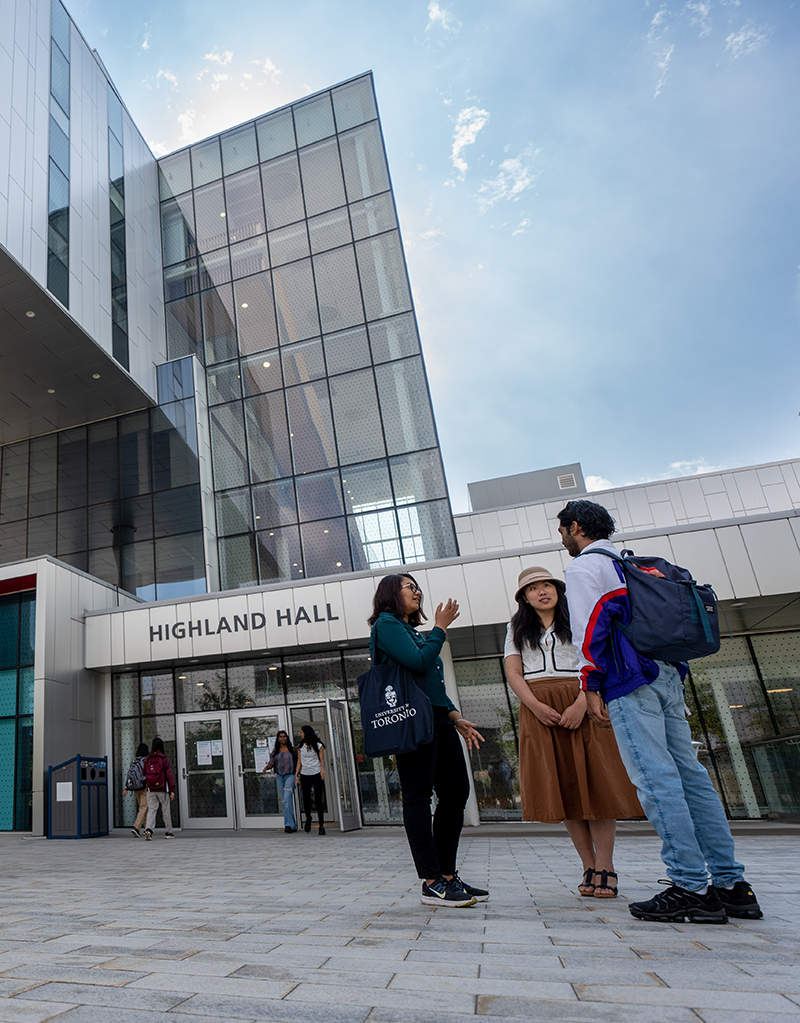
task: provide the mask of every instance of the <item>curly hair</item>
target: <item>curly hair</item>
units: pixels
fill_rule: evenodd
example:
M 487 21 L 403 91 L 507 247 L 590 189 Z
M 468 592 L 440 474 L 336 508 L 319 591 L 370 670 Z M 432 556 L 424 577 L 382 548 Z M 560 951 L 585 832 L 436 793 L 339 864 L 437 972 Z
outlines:
M 518 608 L 511 620 L 511 628 L 514 644 L 520 652 L 526 642 L 534 651 L 538 646 L 545 629 L 539 614 L 526 600 L 523 591 L 516 597 Z M 571 643 L 572 637 L 565 584 L 559 580 L 552 580 L 559 596 L 554 611 L 554 630 L 557 637 L 562 643 Z
M 381 613 L 385 611 L 393 614 L 401 618 L 405 617 L 405 608 L 401 592 L 402 585 L 405 580 L 409 580 L 418 586 L 413 576 L 407 573 L 391 574 L 381 579 L 376 590 L 373 601 L 373 611 L 367 622 L 370 626 L 374 625 Z M 422 609 L 423 596 L 420 589 L 420 604 L 418 609 L 408 615 L 408 623 L 415 628 L 422 624 L 427 618 Z
M 569 502 L 557 515 L 562 526 L 569 530 L 572 523 L 576 522 L 585 535 L 592 540 L 607 539 L 615 532 L 615 522 L 605 507 L 584 499 Z

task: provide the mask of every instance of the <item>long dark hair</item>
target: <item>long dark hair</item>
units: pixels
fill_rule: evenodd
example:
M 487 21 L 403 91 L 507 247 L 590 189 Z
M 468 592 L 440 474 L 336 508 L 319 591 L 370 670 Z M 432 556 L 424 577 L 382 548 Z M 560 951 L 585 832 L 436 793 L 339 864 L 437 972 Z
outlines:
M 380 580 L 373 599 L 373 612 L 367 621 L 369 625 L 373 626 L 382 612 L 389 612 L 401 618 L 405 618 L 405 608 L 402 597 L 401 590 L 404 581 L 409 580 L 418 586 L 417 582 L 412 575 L 407 573 L 387 575 Z M 408 623 L 415 628 L 422 624 L 427 618 L 422 609 L 423 596 L 420 589 L 420 607 L 408 616 Z
M 163 741 L 160 736 L 155 736 L 152 741 L 151 748 L 151 754 L 158 752 L 164 754 L 164 745 Z
M 521 651 L 525 642 L 533 649 L 537 648 L 545 629 L 539 614 L 525 599 L 524 590 L 517 595 L 518 608 L 511 620 L 512 634 L 515 646 Z M 557 580 L 548 580 L 554 585 L 558 594 L 558 598 L 554 611 L 554 630 L 557 637 L 562 643 L 570 643 L 572 639 L 569 614 L 564 583 Z
M 291 736 L 284 730 L 280 730 L 277 735 L 274 747 L 271 754 L 271 759 L 274 759 L 277 754 L 282 751 L 279 740 L 281 735 L 286 735 L 287 739 L 286 751 L 291 753 L 294 758 L 295 750 L 291 740 Z
M 318 753 L 321 743 L 313 727 L 309 725 L 303 725 L 301 728 L 301 747 L 304 745 Z
M 138 746 L 136 752 L 136 758 L 147 757 L 149 754 L 149 749 L 146 743 L 142 742 Z

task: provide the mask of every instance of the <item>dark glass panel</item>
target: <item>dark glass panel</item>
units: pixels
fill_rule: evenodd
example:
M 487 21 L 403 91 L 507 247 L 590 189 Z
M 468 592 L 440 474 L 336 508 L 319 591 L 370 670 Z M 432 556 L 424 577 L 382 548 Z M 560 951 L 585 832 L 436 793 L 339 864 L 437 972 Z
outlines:
M 122 500 L 120 504 L 120 523 L 119 528 L 120 542 L 125 545 L 153 538 L 153 509 L 152 498 L 149 494 L 138 497 L 134 497 Z
M 390 185 L 383 144 L 377 120 L 340 135 L 339 140 L 346 187 L 349 203 L 389 190 Z
M 198 482 L 199 478 L 195 409 L 193 398 L 179 402 L 175 402 L 151 410 L 152 459 L 153 469 L 153 490 L 163 490 Z
M 167 356 L 172 360 L 196 354 L 202 362 L 203 353 L 200 303 L 200 296 L 195 294 L 187 298 L 168 303 L 165 310 L 166 318 Z
M 28 514 L 34 516 L 54 512 L 57 508 L 57 435 L 51 434 L 46 436 L 31 439 L 30 446 L 29 507 Z
M 310 260 L 306 259 L 280 268 L 273 272 L 273 277 L 280 339 L 281 345 L 319 335 L 320 329 L 314 286 Z
M 241 397 L 242 391 L 238 360 L 224 365 L 210 367 L 206 373 L 209 405 L 225 403 Z
M 371 76 L 365 76 L 336 88 L 332 92 L 337 131 L 341 132 L 377 117 Z
M 272 349 L 257 356 L 241 360 L 241 373 L 244 392 L 246 396 L 263 393 L 281 388 L 283 386 L 279 353 L 279 349 Z
M 194 396 L 194 385 L 192 361 L 189 357 L 176 360 L 157 366 L 157 391 L 160 405 Z
M 426 451 L 396 456 L 390 460 L 392 480 L 397 503 L 411 503 L 446 497 L 446 484 L 438 449 L 434 448 Z
M 23 560 L 26 556 L 27 530 L 27 520 L 23 520 L 0 524 L 0 563 L 8 563 L 19 560 Z
M 68 565 L 81 571 L 88 572 L 88 552 L 84 550 L 76 553 L 58 555 L 59 559 Z
M 240 489 L 226 491 L 216 494 L 216 508 L 217 528 L 220 536 L 242 533 L 252 530 L 253 524 L 250 491 L 249 487 Z
M 249 168 L 258 163 L 258 154 L 254 124 L 250 123 L 221 135 L 222 156 L 224 172 L 226 176 Z
M 216 407 L 210 410 L 212 460 L 215 489 L 219 490 L 245 485 L 248 481 L 247 473 L 246 450 L 242 406 L 239 401 L 228 405 Z
M 350 208 L 350 214 L 354 236 L 357 240 L 397 228 L 397 223 L 394 205 L 391 193 L 387 192 L 353 204 Z
M 341 471 L 347 513 L 352 514 L 362 512 L 394 503 L 388 469 L 384 460 L 360 465 L 351 465 Z
M 271 230 L 302 219 L 305 215 L 300 180 L 299 166 L 296 153 L 292 153 L 261 166 L 267 226 Z
M 305 146 L 334 134 L 335 130 L 330 94 L 326 92 L 313 98 L 293 105 L 293 109 L 297 142 L 299 148 Z
M 226 224 L 226 214 L 222 182 L 218 182 L 199 189 L 194 193 L 197 248 L 201 252 L 213 251 L 227 244 L 228 240 Z
M 170 301 L 186 297 L 195 294 L 199 289 L 197 262 L 194 258 L 167 268 L 164 272 L 165 301 Z
M 296 477 L 297 500 L 300 522 L 344 515 L 344 505 L 338 469 L 315 474 Z
M 291 463 L 289 441 L 283 391 L 278 391 L 245 400 L 245 419 L 247 430 L 250 459 L 251 482 L 266 481 L 291 475 Z
M 413 314 L 408 313 L 381 322 L 369 324 L 370 342 L 375 363 L 379 363 L 418 354 L 420 349 L 418 336 Z
M 236 663 L 227 665 L 229 691 L 231 695 L 231 703 L 239 706 L 267 706 L 282 705 L 284 700 L 283 680 L 279 662 L 265 661 L 245 664 Z
M 22 714 L 32 714 L 34 709 L 34 683 L 35 683 L 33 666 L 21 668 L 18 672 L 18 694 L 17 713 Z
M 148 412 L 139 412 L 119 418 L 120 475 L 120 491 L 122 497 L 133 496 L 149 492 L 151 488 L 150 424 Z
M 117 502 L 108 502 L 100 505 L 90 506 L 88 512 L 88 545 L 91 550 L 119 545 L 119 506 Z
M 356 328 L 330 335 L 324 336 L 324 348 L 328 373 L 332 375 L 349 371 L 369 366 L 371 361 L 366 327 L 356 327 Z
M 417 357 L 376 367 L 379 402 L 389 455 L 433 447 L 436 443 L 434 422 L 421 358 Z
M 63 511 L 58 514 L 57 529 L 57 556 L 61 557 L 66 554 L 70 554 L 87 549 L 87 533 L 86 510 L 82 508 Z
M 33 717 L 19 717 L 17 721 L 16 752 L 16 761 L 17 767 L 15 783 L 15 829 L 19 831 L 30 831 L 32 826 L 32 786 L 33 764 Z
M 19 596 L 15 594 L 0 597 L 0 667 L 15 667 L 18 663 L 19 641 Z M 16 703 L 16 672 L 15 670 L 13 685 L 9 688 L 13 699 Z
M 51 294 L 60 301 L 65 308 L 69 308 L 69 272 L 67 266 L 56 257 L 53 253 L 48 254 L 47 287 Z
M 122 588 L 146 601 L 154 601 L 156 597 L 154 557 L 154 546 L 152 541 L 148 540 L 131 544 L 123 545 L 120 552 L 121 574 L 121 584 Z
M 330 389 L 340 464 L 347 464 L 365 461 L 383 456 L 385 451 L 380 415 L 373 372 L 370 368 L 352 373 L 331 378 Z
M 70 146 L 69 139 L 52 116 L 50 117 L 50 135 L 49 154 L 51 158 L 61 170 L 66 177 L 69 178 L 69 150 Z
M 90 551 L 88 557 L 88 573 L 115 586 L 119 586 L 121 582 L 120 575 L 119 557 L 120 553 L 119 548 L 108 547 Z
M 51 4 L 51 33 L 53 40 L 57 43 L 66 59 L 70 59 L 70 19 L 65 9 L 59 0 L 54 0 Z
M 379 568 L 402 564 L 403 554 L 397 520 L 396 509 L 390 505 L 378 507 L 371 511 L 348 518 L 353 560 L 353 567 L 355 571 Z
M 313 340 L 284 347 L 281 352 L 285 382 L 287 386 L 303 383 L 326 376 L 325 364 L 321 340 Z
M 160 175 L 160 192 L 162 200 L 190 191 L 192 184 L 189 150 L 184 150 L 158 160 Z
M 375 320 L 411 309 L 411 300 L 400 241 L 398 232 L 394 231 L 356 243 L 356 249 L 365 309 L 369 320 Z
M 118 473 L 119 467 L 116 420 L 112 419 L 88 426 L 88 504 L 116 499 L 119 495 L 119 482 Z
M 268 237 L 271 263 L 275 266 L 290 262 L 308 256 L 310 251 L 305 220 L 270 232 Z
M 215 181 L 222 177 L 222 168 L 219 144 L 219 139 L 215 137 L 191 147 L 191 161 L 194 186 L 197 188 Z
M 199 258 L 200 286 L 203 291 L 229 283 L 231 279 L 231 270 L 228 247 L 206 253 Z
M 86 502 L 87 488 L 87 444 L 85 427 L 80 427 L 59 433 L 58 473 L 59 481 L 58 506 L 60 510 L 84 506 Z
M 270 267 L 266 236 L 246 240 L 231 246 L 230 251 L 232 274 L 234 280 L 260 272 Z
M 256 123 L 260 160 L 264 162 L 284 154 L 295 148 L 294 128 L 291 110 L 287 110 L 262 118 Z
M 19 661 L 20 665 L 33 665 L 35 652 L 35 630 L 36 596 L 35 592 L 28 592 L 20 595 L 20 632 Z
M 224 709 L 228 707 L 227 685 L 225 665 L 208 665 L 203 667 L 185 666 L 175 672 L 176 709 L 178 713 Z
M 264 583 L 282 580 L 303 579 L 304 575 L 299 536 L 298 526 L 287 526 L 282 528 L 257 532 L 256 537 L 259 565 L 260 582 Z
M 205 567 L 205 559 L 202 533 L 197 533 L 159 539 L 155 540 L 156 564 L 156 591 L 158 600 L 171 599 L 198 594 L 206 592 Z
M 290 703 L 296 703 L 302 700 L 343 699 L 345 695 L 340 654 L 322 653 L 324 654 L 305 654 L 284 658 L 287 696 Z M 300 723 L 313 722 L 315 718 L 307 716 L 310 710 L 302 709 L 302 717 L 292 715 L 298 735 Z M 321 716 L 315 720 L 325 720 Z
M 239 349 L 243 355 L 263 351 L 275 346 L 278 342 L 272 293 L 272 275 L 265 272 L 237 282 L 235 288 L 239 336 Z
M 155 493 L 153 499 L 154 534 L 156 537 L 177 535 L 182 533 L 195 531 L 203 529 L 200 490 L 198 485 L 191 486 Z
M 111 182 L 118 182 L 123 185 L 124 179 L 124 160 L 123 147 L 120 141 L 115 137 L 114 133 L 110 131 L 108 136 L 109 154 L 109 175 Z
M 165 266 L 185 260 L 196 255 L 197 249 L 194 222 L 194 212 L 191 192 L 189 194 L 161 203 L 161 220 L 163 261 Z
M 800 632 L 784 632 L 768 635 L 755 635 L 751 638 L 754 651 L 768 696 L 769 704 L 780 734 L 797 734 L 800 730 Z
M 286 390 L 295 471 L 297 475 L 335 466 L 337 462 L 327 382 L 323 380 Z
M 317 253 L 351 242 L 350 222 L 346 208 L 343 207 L 320 215 L 308 221 L 308 227 L 312 252 Z
M 403 545 L 404 561 L 408 564 L 458 556 L 449 503 L 443 500 L 420 505 L 398 506 L 397 513 Z
M 59 104 L 68 117 L 70 113 L 70 63 L 66 56 L 61 52 L 57 46 L 52 46 L 51 51 L 51 94 Z
M 49 204 L 48 211 L 51 224 L 59 229 L 64 237 L 68 238 L 67 224 L 69 201 L 69 180 L 57 167 L 51 159 L 49 163 Z M 65 227 L 63 230 L 59 220 L 59 213 L 64 217 Z
M 322 330 L 326 333 L 348 327 L 363 322 L 364 318 L 359 282 L 352 246 L 348 246 L 315 256 L 313 262 L 316 281 Z
M 264 233 L 266 229 L 260 174 L 258 168 L 253 167 L 225 180 L 225 188 L 228 230 L 231 243 L 238 242 Z
M 308 523 L 300 525 L 306 578 L 350 572 L 352 568 L 346 522 L 344 518 L 335 518 Z
M 56 513 L 29 519 L 28 529 L 27 557 L 46 555 L 56 555 Z
M 2 486 L 0 490 L 0 522 L 7 522 L 25 518 L 28 513 L 28 485 L 29 441 L 23 441 L 18 443 L 5 446 L 3 450 Z
M 173 672 L 171 670 L 152 674 L 142 672 L 140 679 L 141 691 L 141 714 L 147 716 L 158 714 L 170 715 L 175 713 Z
M 205 359 L 207 365 L 225 361 L 237 357 L 236 331 L 233 292 L 230 284 L 202 294 Z
M 295 523 L 297 518 L 294 484 L 293 479 L 285 479 L 253 487 L 252 494 L 256 528 L 263 529 Z
M 255 541 L 251 533 L 247 535 L 221 538 L 218 543 L 220 566 L 221 585 L 223 590 L 255 585 L 258 581 L 258 575 L 255 552 Z
M 307 215 L 310 217 L 344 205 L 346 201 L 337 141 L 333 138 L 302 150 L 299 154 L 300 167 Z

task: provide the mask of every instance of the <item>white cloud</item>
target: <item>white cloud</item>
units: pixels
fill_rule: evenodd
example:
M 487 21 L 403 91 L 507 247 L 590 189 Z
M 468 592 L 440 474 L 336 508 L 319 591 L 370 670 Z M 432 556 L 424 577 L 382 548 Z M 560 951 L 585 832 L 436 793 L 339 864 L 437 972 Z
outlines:
M 655 69 L 660 72 L 658 81 L 655 88 L 654 99 L 657 98 L 666 82 L 669 74 L 669 65 L 675 47 L 674 43 L 662 51 L 657 55 Z
M 150 40 L 151 36 L 149 32 L 145 36 L 143 41 L 140 47 L 146 51 L 150 49 Z
M 446 237 L 445 232 L 438 228 L 431 228 L 420 235 L 423 240 L 429 241 L 437 237 Z
M 651 22 L 647 37 L 648 41 L 651 42 L 658 40 L 668 31 L 669 27 L 666 20 L 672 15 L 672 12 L 662 7 L 655 15 Z
M 512 233 L 512 237 L 520 234 L 525 233 L 526 229 L 531 225 L 531 220 L 528 218 L 524 218 L 520 223 L 516 229 Z
M 150 140 L 148 144 L 151 150 L 156 157 L 161 157 L 171 152 L 171 147 L 164 143 L 154 140 Z
M 428 31 L 435 26 L 439 26 L 446 31 L 457 33 L 463 25 L 447 8 L 438 6 L 440 5 L 432 0 L 428 6 L 428 22 L 424 31 Z
M 194 122 L 196 115 L 196 110 L 192 108 L 188 108 L 176 118 L 181 127 L 181 134 L 178 141 L 182 144 L 190 143 L 196 140 L 197 135 L 194 129 Z
M 486 268 L 489 264 L 487 260 L 479 263 L 468 275 L 470 277 Z
M 732 60 L 755 53 L 768 40 L 773 30 L 770 26 L 755 26 L 749 20 L 738 32 L 729 34 L 725 41 L 725 50 Z
M 588 475 L 584 477 L 587 490 L 588 493 L 613 489 L 614 485 L 604 477 L 596 475 Z
M 711 465 L 703 458 L 698 459 L 692 459 L 670 463 L 670 472 L 662 475 L 662 478 L 668 478 L 671 476 L 690 476 L 705 473 L 711 473 L 725 470 L 727 467 L 723 465 Z
M 499 173 L 492 179 L 483 181 L 475 198 L 481 213 L 485 213 L 499 202 L 504 201 L 516 202 L 524 191 L 533 186 L 538 177 L 530 167 L 525 165 L 521 157 L 504 159 L 499 166 Z M 531 155 L 526 152 L 523 156 Z M 541 151 L 537 150 L 534 156 Z
M 215 50 L 214 52 L 205 54 L 203 59 L 215 62 L 222 66 L 224 66 L 230 63 L 233 57 L 233 51 L 225 51 L 221 54 Z
M 489 112 L 475 107 L 470 107 L 462 110 L 458 115 L 455 122 L 456 126 L 451 151 L 451 160 L 460 180 L 464 181 L 468 165 L 461 155 L 464 148 L 474 143 L 480 130 L 485 126 L 489 119 Z
M 157 80 L 163 77 L 166 81 L 170 82 L 173 86 L 173 87 L 177 87 L 178 81 L 177 77 L 174 73 L 160 69 L 157 73 L 156 80 Z
M 232 80 L 232 75 L 225 73 L 219 73 L 212 76 L 214 85 L 213 83 L 210 90 L 215 91 L 219 89 L 222 82 L 228 81 Z
M 685 4 L 684 11 L 691 15 L 690 24 L 700 26 L 699 38 L 702 38 L 710 34 L 712 30 L 710 18 L 711 4 L 708 0 L 696 0 Z
M 253 60 L 252 63 L 257 65 L 265 75 L 274 79 L 282 73 L 268 56 L 263 59 L 265 60 Z

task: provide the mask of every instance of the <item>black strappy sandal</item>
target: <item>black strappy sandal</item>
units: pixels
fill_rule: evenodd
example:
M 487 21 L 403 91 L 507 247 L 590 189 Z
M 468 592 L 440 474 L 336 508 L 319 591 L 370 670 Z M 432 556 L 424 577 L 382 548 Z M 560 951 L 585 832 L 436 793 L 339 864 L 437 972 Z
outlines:
M 600 885 L 595 885 L 593 894 L 595 898 L 600 898 L 605 899 L 616 898 L 618 894 L 618 887 L 614 886 L 608 884 L 608 878 L 611 877 L 618 881 L 618 874 L 612 871 L 603 870 L 601 871 L 594 871 L 594 874 L 600 874 L 601 880 Z M 599 889 L 604 889 L 612 894 L 601 893 Z
M 584 880 L 579 884 L 578 889 L 580 895 L 584 897 L 593 897 L 595 890 L 595 886 L 592 880 L 593 877 L 596 872 L 593 868 L 587 868 L 584 873 Z M 583 888 L 590 888 L 591 890 L 584 891 Z

